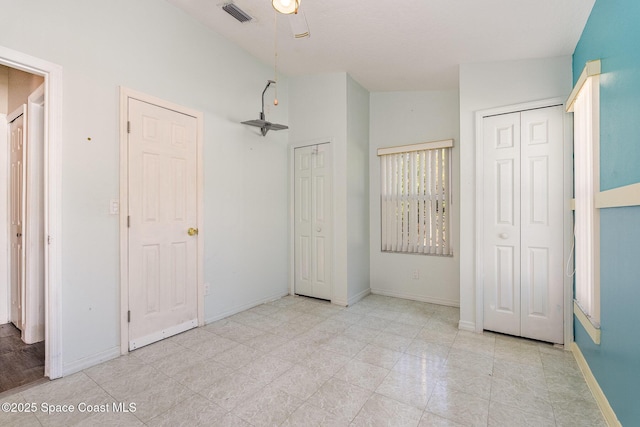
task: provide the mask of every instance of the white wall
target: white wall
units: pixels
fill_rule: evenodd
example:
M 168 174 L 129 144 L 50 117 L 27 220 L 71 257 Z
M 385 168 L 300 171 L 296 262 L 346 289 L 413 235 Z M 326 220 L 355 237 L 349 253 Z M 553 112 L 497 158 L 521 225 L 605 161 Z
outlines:
M 475 329 L 475 305 L 476 301 L 475 284 L 475 163 L 475 111 L 557 97 L 567 97 L 572 87 L 571 56 L 562 57 L 503 62 L 472 64 L 464 64 L 460 66 L 460 166 L 461 192 L 460 209 L 462 213 L 460 227 L 460 327 L 466 329 Z
M 316 143 L 331 142 L 333 153 L 333 235 L 334 239 L 333 250 L 333 291 L 332 302 L 341 305 L 347 305 L 348 298 L 347 281 L 347 150 L 347 73 L 342 73 L 325 74 L 289 78 L 290 108 L 289 112 L 290 128 L 289 140 L 292 146 Z M 293 212 L 291 208 L 290 213 L 292 218 Z
M 43 77 L 12 68 L 8 68 L 8 96 L 7 103 L 8 113 L 11 113 L 22 105 L 27 103 L 27 100 L 30 94 L 38 88 L 44 81 Z
M 370 292 L 369 221 L 369 103 L 369 92 L 348 75 L 347 82 L 347 214 L 347 221 L 348 303 L 352 304 Z
M 204 112 L 204 128 L 205 280 L 211 284 L 211 294 L 205 299 L 205 318 L 210 320 L 287 293 L 287 229 L 287 131 L 271 132 L 265 138 L 258 134 L 258 129 L 241 125 L 239 121 L 257 118 L 262 90 L 272 74 L 272 67 L 257 60 L 164 1 L 150 0 L 117 0 L 105 1 L 61 0 L 54 2 L 11 2 L 4 4 L 0 20 L 0 43 L 4 46 L 63 66 L 62 229 L 62 355 L 64 372 L 68 373 L 95 362 L 102 356 L 113 355 L 119 344 L 119 238 L 118 217 L 109 215 L 109 200 L 117 198 L 119 185 L 118 85 L 124 86 Z M 286 77 L 279 82 L 280 106 L 267 114 L 274 122 L 287 123 L 288 96 Z M 24 31 L 24 22 L 28 22 L 39 31 Z
M 371 290 L 375 293 L 447 305 L 457 306 L 459 302 L 459 261 L 460 247 L 458 243 L 459 217 L 459 152 L 458 91 L 445 91 L 413 92 L 388 92 L 371 94 L 370 155 L 370 222 Z M 452 227 L 454 257 L 441 257 L 407 254 L 381 253 L 380 220 L 380 167 L 377 148 L 439 140 L 451 138 L 455 139 L 452 158 L 452 180 L 453 208 Z M 412 279 L 415 269 L 419 272 L 419 280 Z
M 0 114 L 8 114 L 8 82 L 9 70 L 6 66 L 0 65 Z

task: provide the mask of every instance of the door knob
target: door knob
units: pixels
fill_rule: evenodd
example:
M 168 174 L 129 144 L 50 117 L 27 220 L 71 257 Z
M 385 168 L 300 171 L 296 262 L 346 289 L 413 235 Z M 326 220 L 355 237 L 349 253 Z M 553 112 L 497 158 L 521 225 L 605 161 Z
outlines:
M 321 232 L 322 230 L 322 228 L 318 226 L 316 229 L 317 232 Z
M 509 234 L 505 233 L 502 233 L 498 236 L 502 239 L 507 239 L 509 238 Z
M 198 234 L 198 229 L 196 228 L 189 228 L 187 232 L 189 236 L 193 236 Z

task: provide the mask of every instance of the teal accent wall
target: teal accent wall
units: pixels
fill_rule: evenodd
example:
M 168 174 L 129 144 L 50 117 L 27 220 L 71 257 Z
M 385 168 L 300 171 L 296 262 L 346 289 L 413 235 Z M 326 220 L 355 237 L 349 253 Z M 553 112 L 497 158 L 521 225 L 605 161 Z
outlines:
M 579 323 L 575 321 L 575 339 L 599 384 L 621 423 L 625 426 L 640 425 L 640 306 L 640 207 L 601 209 L 601 345 L 595 345 Z M 601 191 L 640 182 L 640 48 L 640 2 L 636 0 L 597 0 L 573 55 L 573 71 L 575 83 L 587 60 L 602 59 L 601 91 L 600 148 Z

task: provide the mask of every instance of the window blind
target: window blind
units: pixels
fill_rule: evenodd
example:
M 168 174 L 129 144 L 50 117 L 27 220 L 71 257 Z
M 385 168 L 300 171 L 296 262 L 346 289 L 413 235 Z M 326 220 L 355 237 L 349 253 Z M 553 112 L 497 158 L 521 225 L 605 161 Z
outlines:
M 398 252 L 437 255 L 452 255 L 453 251 L 450 236 L 450 154 L 453 140 L 428 143 L 399 147 L 400 149 L 387 148 L 378 150 L 381 163 L 381 251 Z

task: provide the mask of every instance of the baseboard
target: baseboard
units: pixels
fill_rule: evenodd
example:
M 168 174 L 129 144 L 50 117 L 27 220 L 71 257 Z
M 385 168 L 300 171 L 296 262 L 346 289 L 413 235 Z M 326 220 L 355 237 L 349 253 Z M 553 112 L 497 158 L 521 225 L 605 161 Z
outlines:
M 588 386 L 592 393 L 607 423 L 611 427 L 620 427 L 622 426 L 609 403 L 604 393 L 600 387 L 578 345 L 574 341 L 571 345 L 571 350 Z
M 428 297 L 411 294 L 407 293 L 399 292 L 394 292 L 385 290 L 377 289 L 372 288 L 370 293 L 374 294 L 399 298 L 423 302 L 446 306 L 459 307 L 459 301 L 445 299 L 433 297 Z
M 458 325 L 458 329 L 461 330 L 473 332 L 476 332 L 476 327 L 474 322 L 472 322 L 460 320 Z
M 287 291 L 283 292 L 267 297 L 257 300 L 238 306 L 232 308 L 216 315 L 205 319 L 205 325 L 222 319 L 238 313 L 252 308 L 262 304 L 274 301 L 283 297 L 289 295 L 288 289 Z
M 350 306 L 356 303 L 370 294 L 371 294 L 371 290 L 372 289 L 368 288 L 348 299 L 348 306 Z
M 120 347 L 118 346 L 99 353 L 86 357 L 70 363 L 63 365 L 62 377 L 67 376 L 112 359 L 114 359 L 120 356 Z

